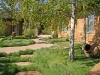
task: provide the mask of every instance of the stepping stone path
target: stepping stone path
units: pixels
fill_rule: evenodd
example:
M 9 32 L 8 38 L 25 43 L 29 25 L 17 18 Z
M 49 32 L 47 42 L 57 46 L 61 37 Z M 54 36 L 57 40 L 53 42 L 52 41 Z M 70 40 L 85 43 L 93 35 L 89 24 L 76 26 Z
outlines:
M 37 71 L 25 71 L 23 72 L 19 72 L 16 74 L 14 75 L 43 75 Z M 33 64 L 30 62 L 15 62 L 17 63 L 13 63 L 19 66 L 27 66 Z M 34 55 L 21 55 L 20 57 L 22 58 L 27 57 L 34 57 Z
M 0 57 L 0 59 L 3 59 L 8 57 Z
M 0 72 L 0 75 L 2 74 L 1 70 Z
M 20 72 L 14 75 L 43 75 L 37 71 L 26 71 L 24 72 Z
M 13 63 L 19 66 L 27 66 L 33 64 L 30 62 L 15 62 L 17 63 Z M 29 58 L 35 56 L 33 55 L 22 55 L 19 57 L 24 58 Z
M 34 57 L 34 55 L 22 55 L 20 56 L 21 58 L 25 57 L 29 58 L 30 57 Z
M 17 63 L 13 63 L 19 66 L 27 66 L 33 64 L 30 62 L 15 62 Z
M 3 48 L 0 48 L 0 52 L 5 52 L 5 53 L 13 53 L 13 52 L 18 52 L 19 50 L 33 49 L 34 50 L 42 48 L 49 47 L 52 46 L 53 44 L 47 42 L 46 41 L 39 40 L 39 38 L 38 39 L 33 39 L 36 42 L 36 44 L 30 45 L 29 46 L 20 46 L 20 47 L 3 47 Z M 25 72 L 19 72 L 16 74 L 15 75 L 43 75 L 37 71 L 25 71 Z M 17 62 L 13 64 L 19 65 L 18 66 L 27 66 L 32 64 L 31 62 Z M 34 55 L 21 55 L 20 57 L 22 58 L 27 57 L 29 58 L 29 57 L 34 57 Z M 45 35 L 41 35 L 40 37 L 43 38 L 45 37 Z M 4 57 L 0 58 L 1 60 Z M 1 72 L 0 72 L 1 75 Z M 47 35 L 48 36 L 48 35 Z M 4 58 L 5 58 L 5 57 Z

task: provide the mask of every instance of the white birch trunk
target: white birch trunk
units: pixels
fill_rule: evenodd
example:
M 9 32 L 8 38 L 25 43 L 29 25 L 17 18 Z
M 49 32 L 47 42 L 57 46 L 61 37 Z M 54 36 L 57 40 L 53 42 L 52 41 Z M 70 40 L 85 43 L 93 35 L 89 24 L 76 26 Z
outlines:
M 69 56 L 69 60 L 72 61 L 73 61 L 74 57 L 74 37 L 75 25 L 75 3 L 72 3 L 72 12 L 71 19 L 71 23 L 70 36 L 70 43 Z

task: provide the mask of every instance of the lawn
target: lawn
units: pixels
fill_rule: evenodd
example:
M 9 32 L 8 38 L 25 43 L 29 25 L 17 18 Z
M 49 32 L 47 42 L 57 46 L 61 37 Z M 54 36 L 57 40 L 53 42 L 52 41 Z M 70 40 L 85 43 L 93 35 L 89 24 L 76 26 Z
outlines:
M 0 70 L 2 74 L 0 75 L 15 75 L 15 73 L 22 71 L 29 71 L 36 70 L 43 74 L 44 75 L 85 75 L 94 65 L 100 61 L 100 60 L 89 58 L 85 57 L 83 51 L 81 49 L 82 43 L 76 42 L 75 43 L 75 57 L 73 62 L 70 62 L 68 58 L 69 45 L 69 41 L 62 41 L 64 42 L 60 42 L 53 44 L 55 45 L 49 48 L 44 48 L 36 50 L 31 50 L 21 51 L 13 53 L 8 54 L 4 53 L 0 53 L 0 57 L 6 57 L 2 59 L 0 59 Z M 31 62 L 32 64 L 28 66 L 18 66 L 15 64 L 14 63 L 17 62 Z M 25 55 L 28 54 L 34 55 L 34 57 L 26 58 L 27 57 L 23 58 L 20 58 L 21 55 Z

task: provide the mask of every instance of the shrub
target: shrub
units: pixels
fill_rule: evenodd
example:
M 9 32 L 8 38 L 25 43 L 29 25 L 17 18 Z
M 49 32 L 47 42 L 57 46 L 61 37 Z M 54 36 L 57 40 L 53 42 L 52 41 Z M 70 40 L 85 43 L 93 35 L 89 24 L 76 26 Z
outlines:
M 45 34 L 51 34 L 51 29 L 45 28 L 46 29 L 42 30 L 42 33 Z
M 34 36 L 35 32 L 35 30 L 33 29 L 26 29 L 25 31 L 24 29 L 24 33 L 23 31 L 24 36 L 31 36 L 29 37 Z
M 4 35 L 7 27 L 3 22 L 4 21 L 0 20 L 0 35 Z
M 66 37 L 66 41 L 69 41 L 69 35 L 67 33 Z

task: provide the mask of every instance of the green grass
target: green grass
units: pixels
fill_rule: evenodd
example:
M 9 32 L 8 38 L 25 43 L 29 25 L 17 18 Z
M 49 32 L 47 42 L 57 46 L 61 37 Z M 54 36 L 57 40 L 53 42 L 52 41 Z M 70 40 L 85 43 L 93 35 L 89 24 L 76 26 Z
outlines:
M 18 39 L 8 40 L 10 39 L 4 40 L 4 39 L 0 41 L 0 47 L 7 47 L 20 46 L 26 46 L 32 44 L 36 43 L 32 40 L 30 39 Z
M 73 62 L 70 62 L 68 58 L 69 44 L 68 40 L 67 42 L 61 42 L 54 44 L 55 45 L 49 48 L 44 48 L 33 51 L 33 50 L 20 51 L 15 53 L 8 54 L 7 57 L 9 58 L 0 59 L 0 70 L 3 72 L 2 75 L 8 75 L 6 74 L 13 75 L 19 71 L 23 71 L 36 70 L 43 74 L 44 75 L 84 75 L 96 64 L 100 61 L 100 60 L 85 57 L 82 50 L 81 49 L 82 43 L 76 42 L 75 43 L 75 57 Z M 11 63 L 17 62 L 19 61 L 24 61 L 24 62 L 28 61 L 32 63 L 34 63 L 28 66 L 18 66 L 14 64 Z M 32 54 L 35 56 L 32 58 L 19 58 L 21 57 L 19 56 L 25 54 Z M 3 55 L 5 55 L 4 53 Z
M 43 38 L 39 40 L 42 40 L 52 43 L 64 42 L 69 41 L 64 38 L 57 38 L 51 39 L 53 38 L 49 39 Z
M 14 39 L 33 39 L 38 38 L 36 36 L 34 37 L 35 36 L 31 37 L 26 36 L 28 37 L 19 36 L 15 36 L 17 37 L 14 37 Z
M 25 36 L 27 37 L 21 36 L 15 36 L 14 39 L 31 39 L 38 38 L 35 36 L 31 37 Z M 10 36 L 0 36 L 0 38 L 3 38 L 4 40 L 11 39 Z
M 5 38 L 7 36 L 0 36 L 0 38 Z

